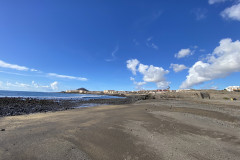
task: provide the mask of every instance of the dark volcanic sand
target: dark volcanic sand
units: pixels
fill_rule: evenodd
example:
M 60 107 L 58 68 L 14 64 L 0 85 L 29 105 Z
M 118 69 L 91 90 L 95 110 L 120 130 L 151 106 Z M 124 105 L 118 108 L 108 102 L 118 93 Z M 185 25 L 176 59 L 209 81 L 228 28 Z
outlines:
M 176 160 L 239 160 L 240 154 L 240 103 L 230 101 L 226 104 L 220 101 L 202 100 L 195 101 L 191 100 L 180 100 L 173 99 L 169 100 L 151 100 L 139 101 L 133 104 L 101 106 L 57 112 L 38 113 L 34 114 L 15 116 L 0 117 L 0 129 L 5 129 L 0 132 L 0 160 L 57 160 L 61 159 L 68 160 L 86 160 L 90 159 L 95 160 Z

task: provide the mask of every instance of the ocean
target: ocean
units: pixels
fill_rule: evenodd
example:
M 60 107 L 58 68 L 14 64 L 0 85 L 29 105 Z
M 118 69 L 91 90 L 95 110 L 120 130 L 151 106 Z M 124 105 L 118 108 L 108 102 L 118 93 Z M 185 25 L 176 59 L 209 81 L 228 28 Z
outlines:
M 76 94 L 52 92 L 39 92 L 21 91 L 10 91 L 0 90 L 0 97 L 13 97 L 28 98 L 45 99 L 66 99 L 66 100 L 70 99 L 81 100 L 98 99 L 108 99 L 117 98 L 121 98 L 123 97 L 111 96 L 105 95 L 101 95 L 83 94 Z

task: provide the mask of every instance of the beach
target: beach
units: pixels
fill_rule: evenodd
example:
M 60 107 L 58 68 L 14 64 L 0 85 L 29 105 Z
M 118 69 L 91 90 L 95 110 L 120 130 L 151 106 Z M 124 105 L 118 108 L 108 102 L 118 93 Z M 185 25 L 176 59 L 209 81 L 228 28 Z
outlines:
M 240 155 L 240 105 L 239 101 L 233 101 L 198 99 L 157 99 L 141 100 L 131 104 L 113 105 L 106 105 L 54 112 L 38 113 L 16 116 L 0 117 L 0 160 L 13 159 L 47 159 L 65 159 L 120 160 L 142 160 L 177 159 L 181 160 L 190 159 L 220 159 L 224 160 L 228 159 L 235 160 L 239 159 Z
M 240 0 L 191 0 L 185 1 L 149 0 L 117 0 L 113 1 L 105 0 L 76 0 L 70 1 L 42 0 L 14 1 L 5 0 L 0 2 L 0 135 L 0 160 L 240 160 L 240 81 L 240 4 Z

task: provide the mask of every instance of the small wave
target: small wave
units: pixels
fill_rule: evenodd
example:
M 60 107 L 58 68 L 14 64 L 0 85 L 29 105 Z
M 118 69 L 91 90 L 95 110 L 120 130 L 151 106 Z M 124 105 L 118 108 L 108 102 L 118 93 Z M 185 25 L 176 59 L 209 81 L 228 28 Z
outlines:
M 69 94 L 65 93 L 47 92 L 34 92 L 16 91 L 0 91 L 0 97 L 7 97 L 24 98 L 28 98 L 43 99 L 47 99 L 62 100 L 60 99 L 69 100 L 81 100 L 98 99 L 106 99 L 117 98 L 121 98 L 123 97 L 112 96 L 104 95 L 100 95 L 82 94 Z

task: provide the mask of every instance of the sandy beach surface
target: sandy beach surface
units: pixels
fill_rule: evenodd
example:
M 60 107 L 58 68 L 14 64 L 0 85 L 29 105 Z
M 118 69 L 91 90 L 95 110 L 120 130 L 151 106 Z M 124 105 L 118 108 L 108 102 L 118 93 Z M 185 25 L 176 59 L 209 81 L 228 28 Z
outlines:
M 239 160 L 240 154 L 240 101 L 189 100 L 165 99 L 159 100 L 149 100 L 139 101 L 133 104 L 119 105 L 112 105 L 93 107 L 55 112 L 39 113 L 26 115 L 3 117 L 0 118 L 0 160 L 32 160 L 36 159 L 43 160 L 63 160 L 68 159 L 75 160 L 79 159 L 84 160 L 163 160 L 173 159 L 184 160 L 188 159 L 193 160 Z

